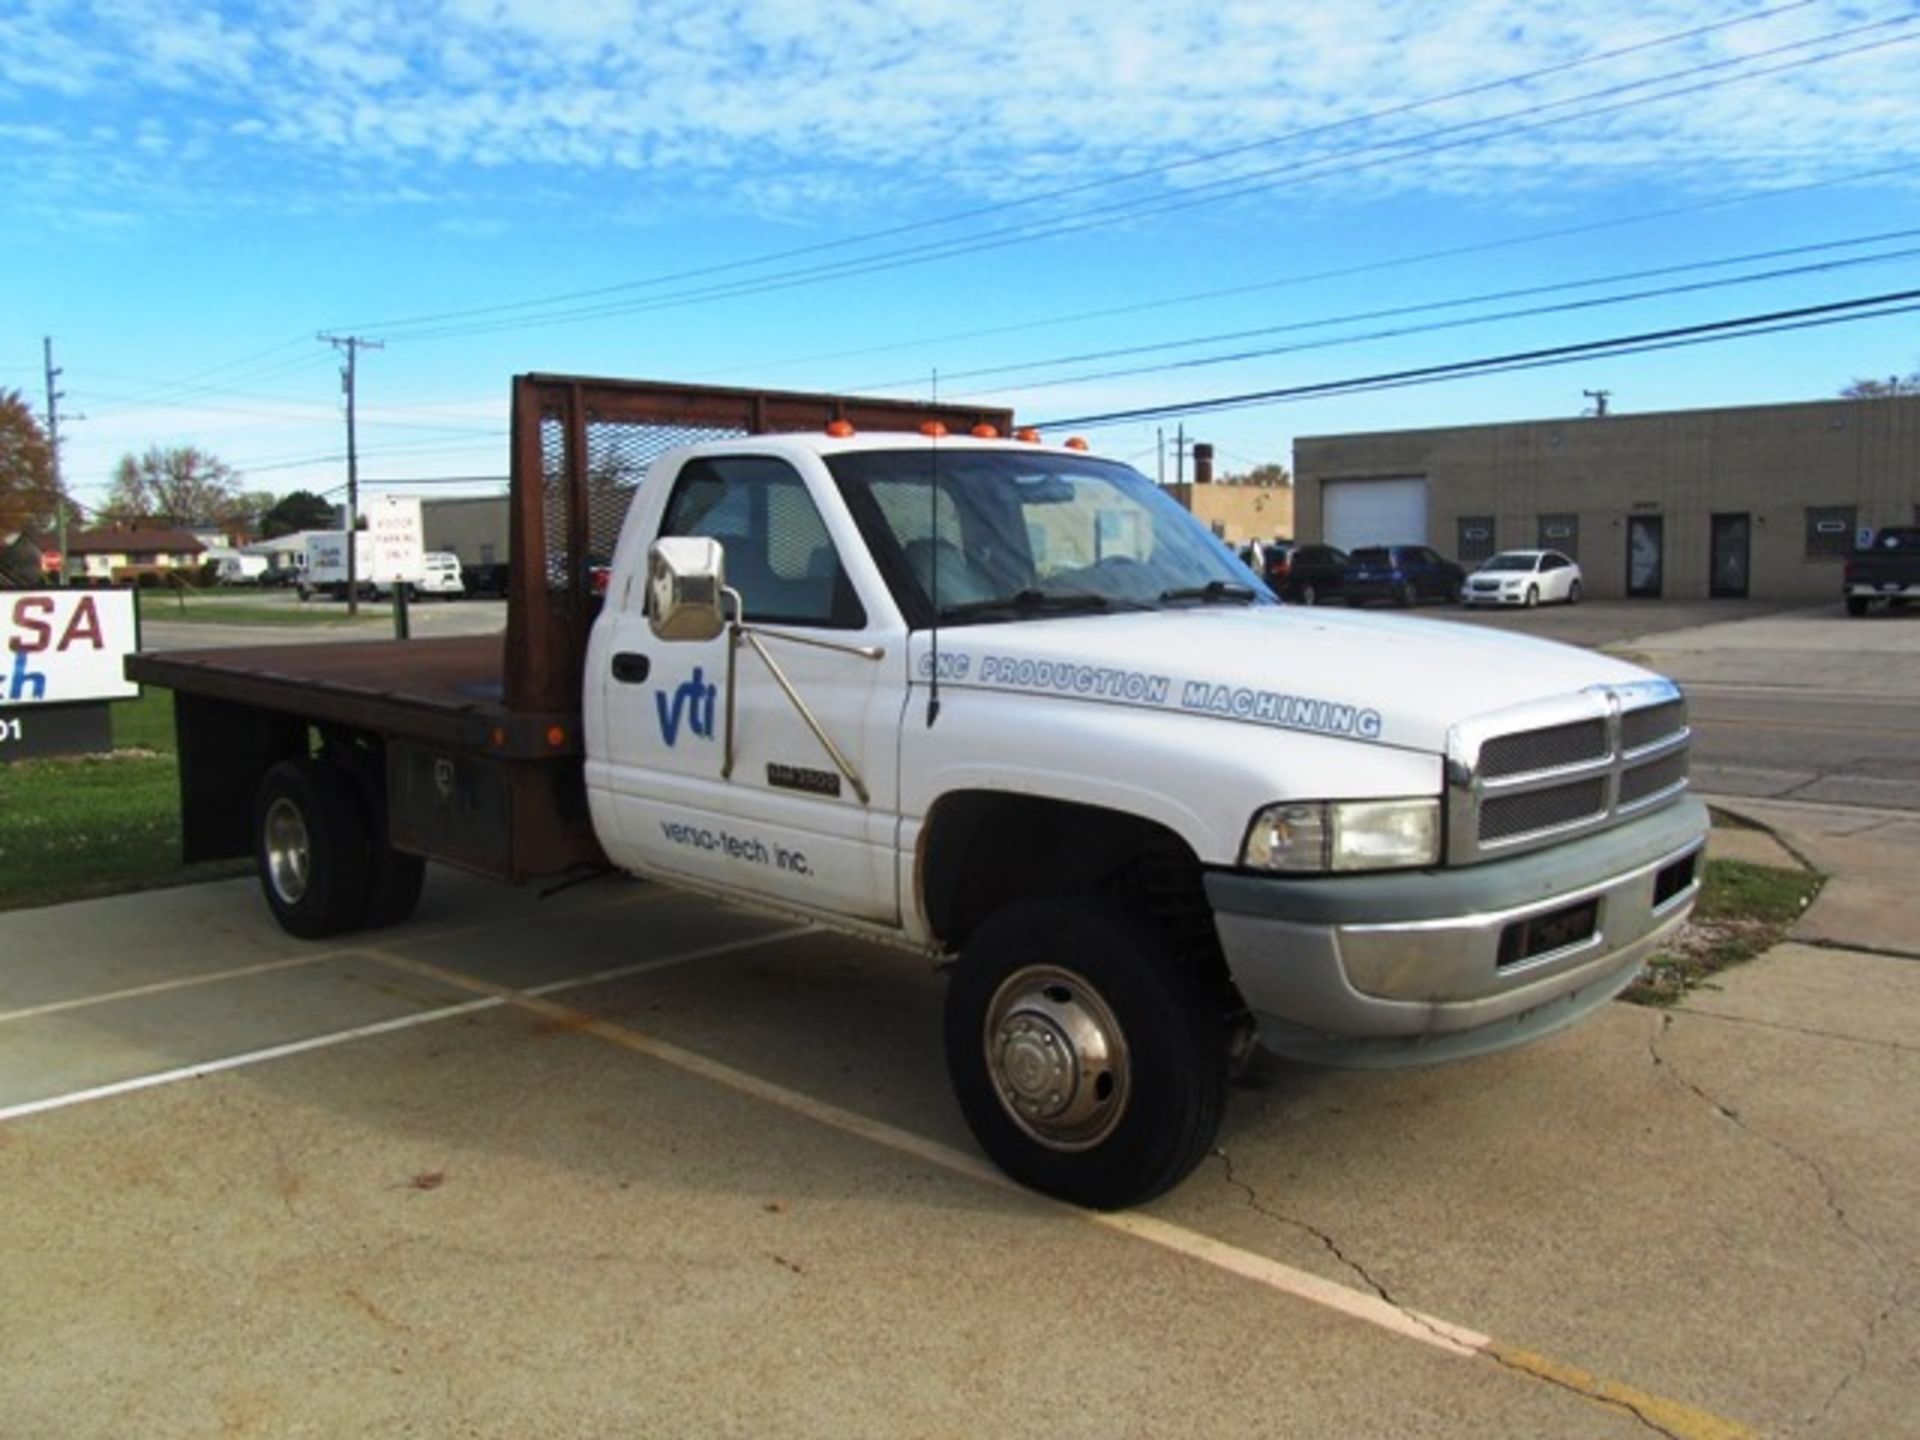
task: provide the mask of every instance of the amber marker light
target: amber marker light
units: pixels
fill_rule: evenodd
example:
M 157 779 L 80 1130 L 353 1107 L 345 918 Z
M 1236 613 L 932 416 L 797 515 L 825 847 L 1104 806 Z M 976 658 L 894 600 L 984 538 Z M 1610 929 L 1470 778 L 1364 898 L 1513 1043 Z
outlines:
M 1042 435 L 1037 429 L 1030 427 L 1024 427 L 1016 430 L 1014 438 L 1022 442 L 1038 444 L 1042 442 Z
M 560 748 L 566 744 L 567 735 L 563 726 L 554 725 L 549 727 L 546 733 L 546 739 L 550 748 Z
M 930 437 L 937 438 L 946 436 L 948 432 L 946 426 L 940 421 L 926 421 L 919 428 L 921 433 Z
M 856 432 L 852 423 L 844 419 L 838 419 L 830 422 L 826 428 L 827 435 L 833 438 L 848 438 L 854 436 Z
M 1064 442 L 1066 448 L 1078 451 L 1087 451 L 1089 447 L 1088 442 L 1082 437 L 1075 436 L 1069 438 Z
M 491 743 L 496 749 L 505 747 L 507 738 L 504 729 L 496 726 L 491 732 Z
M 999 433 L 996 427 L 990 424 L 983 423 L 974 426 L 970 433 L 974 438 L 987 439 L 999 439 Z

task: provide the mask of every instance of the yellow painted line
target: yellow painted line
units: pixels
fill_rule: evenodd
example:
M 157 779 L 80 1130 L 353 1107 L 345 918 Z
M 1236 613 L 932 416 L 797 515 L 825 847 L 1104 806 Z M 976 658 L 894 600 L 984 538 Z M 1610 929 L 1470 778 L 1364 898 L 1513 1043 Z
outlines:
M 1655 1424 L 1677 1440 L 1758 1440 L 1758 1432 L 1737 1422 L 1493 1339 L 1473 1329 L 1414 1310 L 1142 1212 L 1096 1212 L 1054 1201 L 1020 1187 L 982 1157 L 862 1115 L 574 1007 L 387 952 L 370 951 L 384 962 L 510 1004 L 738 1093 L 976 1181 L 1020 1195 L 1104 1229 L 1130 1237 L 1457 1358 L 1488 1358 L 1508 1371 L 1558 1388 L 1615 1413 L 1636 1415 Z M 756 941 L 714 947 L 713 953 L 750 948 Z M 763 938 L 770 942 L 807 931 L 790 931 Z
M 1598 1402 L 1626 1410 L 1664 1431 L 1685 1440 L 1757 1440 L 1760 1433 L 1747 1426 L 1700 1409 L 1609 1380 L 1535 1352 L 1490 1342 L 1484 1352 L 1507 1368 L 1525 1373 Z

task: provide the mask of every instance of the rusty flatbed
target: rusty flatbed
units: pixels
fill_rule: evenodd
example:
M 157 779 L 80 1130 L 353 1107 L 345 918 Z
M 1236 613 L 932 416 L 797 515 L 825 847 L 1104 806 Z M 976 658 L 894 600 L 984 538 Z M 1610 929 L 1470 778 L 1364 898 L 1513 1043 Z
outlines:
M 504 635 L 284 645 L 143 653 L 127 658 L 128 678 L 212 699 L 295 715 L 317 725 L 342 725 L 436 745 L 490 752 L 510 759 L 578 754 L 577 710 L 550 714 L 508 710 L 503 699 Z M 565 738 L 561 745 L 551 743 L 556 726 Z

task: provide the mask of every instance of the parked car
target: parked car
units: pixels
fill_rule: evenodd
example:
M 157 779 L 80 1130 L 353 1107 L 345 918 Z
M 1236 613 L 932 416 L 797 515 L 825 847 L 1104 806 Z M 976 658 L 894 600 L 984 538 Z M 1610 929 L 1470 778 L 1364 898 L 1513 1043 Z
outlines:
M 1374 601 L 1383 601 L 1407 608 L 1427 599 L 1454 601 L 1460 597 L 1466 577 L 1463 568 L 1426 546 L 1412 545 L 1359 547 L 1351 552 L 1341 580 L 1344 597 L 1349 606 L 1358 606 Z
M 1564 553 L 1552 550 L 1518 550 L 1499 552 L 1480 565 L 1468 579 L 1462 598 L 1470 605 L 1488 604 L 1532 607 L 1545 602 L 1579 603 L 1582 593 L 1582 573 L 1578 564 Z
M 1293 547 L 1284 583 L 1277 587 L 1284 598 L 1307 606 L 1340 598 L 1344 590 L 1344 576 L 1349 560 L 1347 553 L 1333 546 L 1321 544 L 1300 544 Z

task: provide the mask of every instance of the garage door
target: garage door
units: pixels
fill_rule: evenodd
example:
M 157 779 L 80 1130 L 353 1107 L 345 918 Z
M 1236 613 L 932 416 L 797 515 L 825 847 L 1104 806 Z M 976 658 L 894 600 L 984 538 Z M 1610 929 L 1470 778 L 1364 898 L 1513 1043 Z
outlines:
M 1323 483 L 1323 530 L 1325 542 L 1346 550 L 1361 546 L 1394 543 L 1427 543 L 1427 482 L 1424 476 L 1333 480 Z

